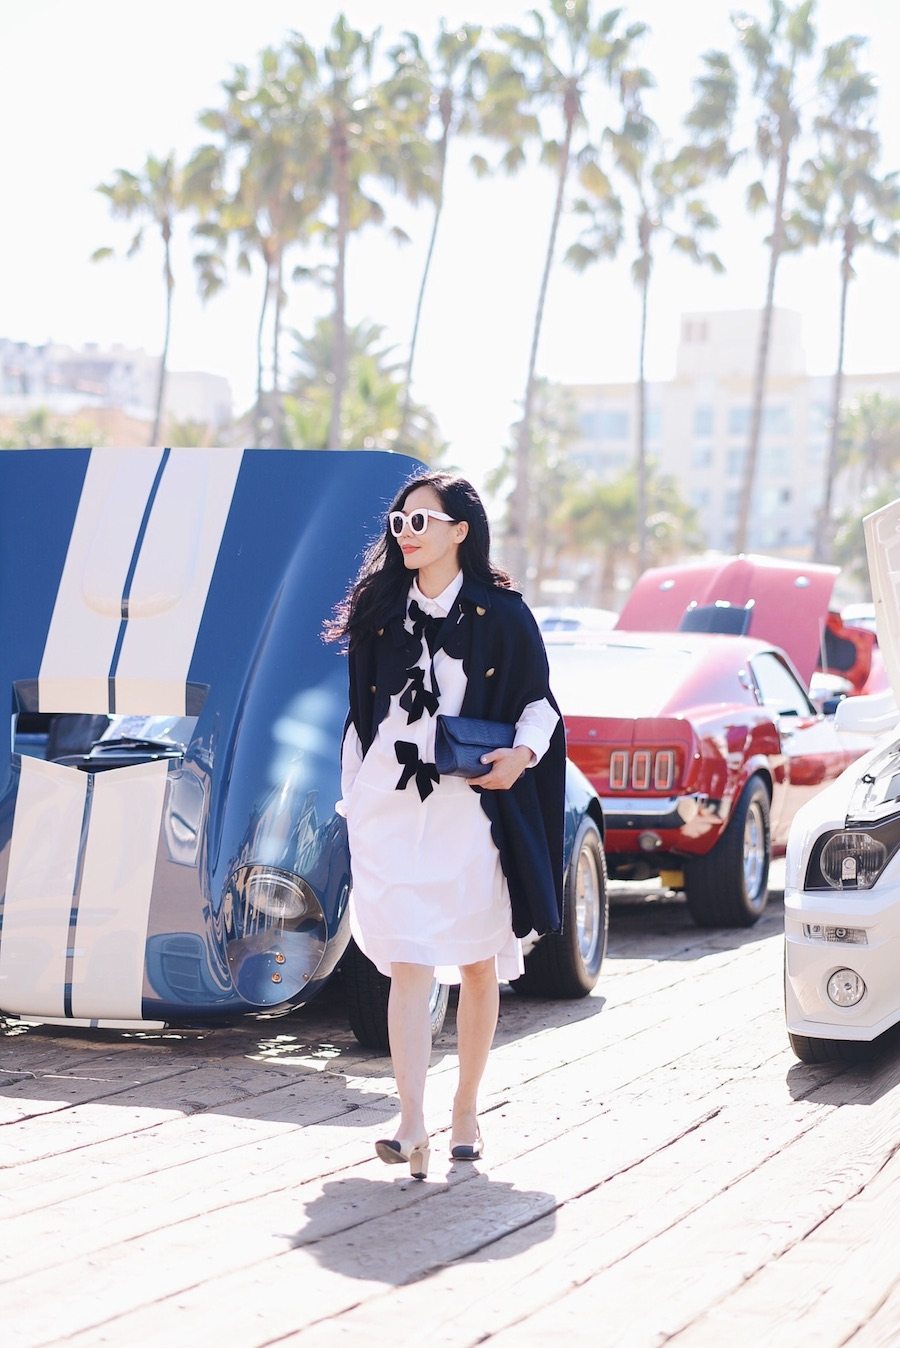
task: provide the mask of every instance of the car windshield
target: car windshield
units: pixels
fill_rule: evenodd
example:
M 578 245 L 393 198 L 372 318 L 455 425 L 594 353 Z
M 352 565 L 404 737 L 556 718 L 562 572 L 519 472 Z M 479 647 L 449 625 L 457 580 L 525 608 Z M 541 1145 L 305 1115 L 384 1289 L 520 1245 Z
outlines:
M 171 715 L 123 715 L 113 716 L 108 727 L 98 739 L 100 744 L 125 740 L 179 744 L 185 746 L 190 743 L 197 717 Z
M 572 716 L 638 717 L 656 715 L 667 702 L 697 657 L 692 651 L 670 647 L 665 648 L 618 645 L 548 645 L 552 689 L 563 713 Z

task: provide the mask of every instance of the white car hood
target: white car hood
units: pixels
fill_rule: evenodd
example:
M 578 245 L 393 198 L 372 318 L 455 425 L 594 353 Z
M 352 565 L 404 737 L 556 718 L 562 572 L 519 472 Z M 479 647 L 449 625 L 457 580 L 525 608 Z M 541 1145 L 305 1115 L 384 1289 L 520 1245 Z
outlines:
M 900 498 L 865 517 L 863 522 L 870 578 L 873 593 L 878 639 L 895 696 L 900 697 Z

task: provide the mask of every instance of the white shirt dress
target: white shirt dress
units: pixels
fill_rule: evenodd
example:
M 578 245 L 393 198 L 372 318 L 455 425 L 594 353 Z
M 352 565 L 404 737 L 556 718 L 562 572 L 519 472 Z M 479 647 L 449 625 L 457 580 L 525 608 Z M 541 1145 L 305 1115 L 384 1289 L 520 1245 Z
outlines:
M 436 715 L 459 715 L 467 683 L 462 663 L 438 649 L 433 659 L 423 638 L 421 654 L 405 688 L 391 698 L 390 707 L 365 758 L 354 726 L 349 726 L 342 752 L 342 799 L 337 808 L 346 815 L 351 855 L 352 887 L 350 902 L 351 929 L 355 942 L 383 974 L 390 976 L 393 961 L 433 966 L 440 982 L 459 983 L 459 966 L 495 957 L 499 979 L 513 979 L 523 972 L 521 944 L 512 931 L 510 896 L 480 796 L 461 777 L 445 776 L 434 782 L 404 765 L 404 761 L 433 765 Z M 530 747 L 536 763 L 546 751 L 559 716 L 545 699 L 527 706 L 516 726 L 515 744 Z M 426 616 L 442 619 L 451 609 L 464 579 L 461 572 L 435 600 L 424 596 L 413 579 L 407 604 L 406 630 L 412 631 L 411 602 Z M 438 691 L 438 705 L 420 694 Z

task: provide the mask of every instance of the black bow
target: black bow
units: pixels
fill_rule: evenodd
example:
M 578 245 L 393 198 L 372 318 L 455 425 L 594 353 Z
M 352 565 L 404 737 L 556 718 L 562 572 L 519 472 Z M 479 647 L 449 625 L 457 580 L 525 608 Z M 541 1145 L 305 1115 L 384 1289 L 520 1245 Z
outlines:
M 395 751 L 398 762 L 403 766 L 403 771 L 396 785 L 396 790 L 404 790 L 413 776 L 422 802 L 431 794 L 434 785 L 441 779 L 434 763 L 423 762 L 419 757 L 417 747 L 414 743 L 397 740 L 395 744 Z
M 409 616 L 412 622 L 413 634 L 416 638 L 422 639 L 424 637 L 429 653 L 433 655 L 435 650 L 443 619 L 425 613 L 420 607 L 415 600 L 410 600 L 408 610 Z
M 408 669 L 409 683 L 399 699 L 399 704 L 408 714 L 408 723 L 411 724 L 421 718 L 423 712 L 427 711 L 429 715 L 435 714 L 439 705 L 440 692 L 432 669 L 432 689 L 426 688 L 424 682 L 425 670 L 418 666 Z

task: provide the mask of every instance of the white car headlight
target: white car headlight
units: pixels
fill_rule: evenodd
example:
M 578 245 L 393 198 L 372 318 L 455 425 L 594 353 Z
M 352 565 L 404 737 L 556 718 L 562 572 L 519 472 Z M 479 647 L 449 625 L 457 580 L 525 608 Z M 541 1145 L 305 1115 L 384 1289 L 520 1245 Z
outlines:
M 805 890 L 829 889 L 842 890 L 869 890 L 876 884 L 888 864 L 900 847 L 900 820 L 896 816 L 888 821 L 830 831 L 822 835 L 813 846 L 808 863 L 804 885 Z

